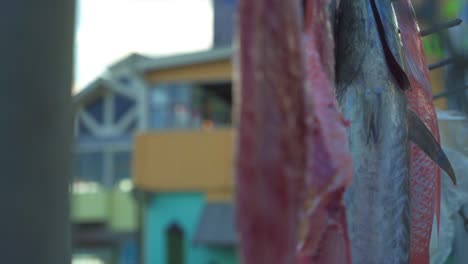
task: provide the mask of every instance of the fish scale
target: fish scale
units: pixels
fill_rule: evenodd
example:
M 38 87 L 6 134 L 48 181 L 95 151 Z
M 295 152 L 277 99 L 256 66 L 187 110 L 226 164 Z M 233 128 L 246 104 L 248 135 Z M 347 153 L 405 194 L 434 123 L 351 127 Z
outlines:
M 411 174 L 410 178 L 411 214 L 411 230 L 410 239 L 411 243 L 410 256 L 410 264 L 425 264 L 429 263 L 429 246 L 432 229 L 434 212 L 439 226 L 440 220 L 440 168 L 421 150 L 414 144 L 411 144 Z M 435 108 L 432 102 L 432 93 L 429 78 L 429 72 L 422 42 L 413 7 L 410 0 L 402 0 L 393 2 L 400 28 L 402 42 L 406 56 L 407 66 L 407 71 L 410 81 L 411 89 L 405 92 L 408 99 L 408 104 L 429 129 L 438 142 L 440 141 L 437 118 Z

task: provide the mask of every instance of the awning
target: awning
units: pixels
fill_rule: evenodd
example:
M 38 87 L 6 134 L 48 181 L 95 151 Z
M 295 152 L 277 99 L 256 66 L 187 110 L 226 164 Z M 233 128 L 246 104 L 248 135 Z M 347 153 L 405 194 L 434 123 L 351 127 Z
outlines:
M 237 244 L 237 236 L 235 231 L 234 218 L 234 209 L 232 203 L 208 203 L 204 208 L 196 230 L 194 241 L 195 244 L 201 244 L 215 246 L 233 246 Z

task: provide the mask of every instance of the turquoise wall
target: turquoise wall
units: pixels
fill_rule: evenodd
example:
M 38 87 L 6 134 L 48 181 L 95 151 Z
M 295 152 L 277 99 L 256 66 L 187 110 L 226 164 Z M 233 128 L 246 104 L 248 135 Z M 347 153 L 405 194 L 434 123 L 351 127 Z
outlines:
M 172 224 L 176 223 L 184 230 L 185 264 L 208 264 L 212 261 L 217 264 L 232 264 L 237 263 L 236 256 L 234 248 L 224 247 L 213 247 L 194 245 L 193 241 L 196 230 L 203 208 L 205 201 L 203 193 L 166 193 L 162 194 L 157 194 L 152 197 L 147 205 L 146 219 L 144 241 L 145 264 L 166 264 L 166 230 Z
M 220 264 L 234 264 L 238 263 L 235 249 L 231 247 L 201 247 L 200 249 L 203 253 L 204 257 L 200 259 L 204 261 L 205 262 L 195 262 L 198 263 L 210 263 L 207 261 L 213 261 L 213 263 Z

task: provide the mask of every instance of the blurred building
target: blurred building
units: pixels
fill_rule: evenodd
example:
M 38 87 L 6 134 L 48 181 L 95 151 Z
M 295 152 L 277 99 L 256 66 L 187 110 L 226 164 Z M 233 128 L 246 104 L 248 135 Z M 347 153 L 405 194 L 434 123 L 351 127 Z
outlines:
M 135 66 L 147 84 L 146 111 L 147 120 L 146 129 L 135 138 L 133 179 L 137 189 L 145 193 L 141 203 L 144 213 L 142 224 L 143 258 L 147 264 L 160 263 L 236 263 L 235 245 L 236 239 L 233 222 L 232 194 L 233 190 L 232 165 L 231 112 L 232 101 L 231 82 L 231 50 L 226 47 L 205 52 L 178 56 L 143 62 Z
M 75 96 L 75 159 L 72 206 L 74 255 L 77 263 L 82 259 L 101 261 L 91 263 L 117 263 L 121 264 L 146 263 L 236 263 L 235 236 L 233 221 L 232 192 L 233 192 L 231 114 L 232 102 L 231 79 L 231 48 L 217 48 L 210 51 L 155 59 L 133 54 L 109 67 L 107 72 Z
M 73 263 L 77 264 L 192 263 L 234 263 L 236 258 L 234 249 L 235 239 L 233 224 L 231 163 L 231 78 L 230 47 L 233 33 L 233 17 L 237 0 L 213 0 L 214 17 L 213 51 L 156 59 L 133 54 L 110 66 L 108 70 L 74 97 L 75 119 L 75 129 L 72 203 Z
M 75 115 L 75 132 L 72 204 L 73 238 L 74 258 L 77 263 L 94 260 L 96 264 L 103 263 L 136 264 L 138 255 L 137 247 L 139 226 L 136 203 L 132 196 L 131 167 L 131 160 L 133 144 L 133 135 L 141 126 L 141 118 L 138 114 L 139 105 L 135 93 L 123 79 L 116 79 L 110 74 L 96 80 L 74 97 Z

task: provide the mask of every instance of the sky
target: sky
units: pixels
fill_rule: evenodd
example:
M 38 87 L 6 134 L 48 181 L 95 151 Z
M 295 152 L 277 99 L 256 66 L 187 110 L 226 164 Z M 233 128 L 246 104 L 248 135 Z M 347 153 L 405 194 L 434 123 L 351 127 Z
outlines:
M 151 56 L 162 56 L 185 52 L 193 52 L 211 48 L 213 36 L 213 9 L 210 0 L 78 0 L 76 33 L 75 38 L 75 67 L 74 92 L 79 91 L 105 71 L 107 66 L 133 52 Z

